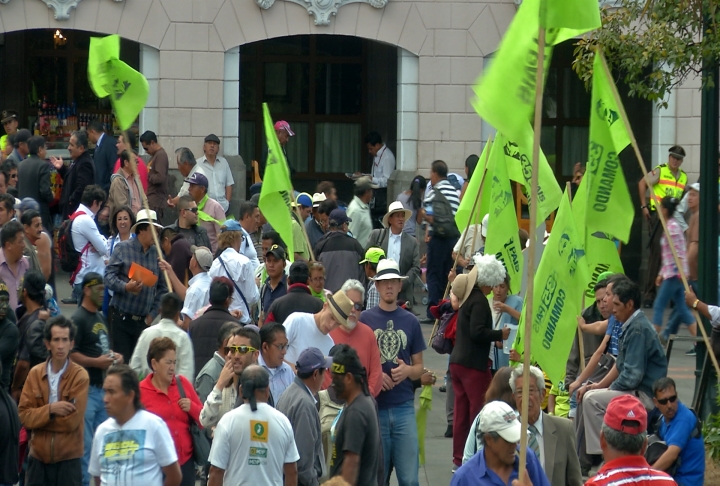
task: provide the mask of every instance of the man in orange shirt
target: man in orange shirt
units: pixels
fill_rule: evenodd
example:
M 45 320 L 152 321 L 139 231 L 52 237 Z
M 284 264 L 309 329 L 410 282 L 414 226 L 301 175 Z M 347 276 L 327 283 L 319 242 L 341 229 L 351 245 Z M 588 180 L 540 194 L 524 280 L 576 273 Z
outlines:
M 348 328 L 340 326 L 329 333 L 335 344 L 346 344 L 353 348 L 357 353 L 363 366 L 366 367 L 369 392 L 376 398 L 382 389 L 383 377 L 378 344 L 374 333 L 370 327 L 363 323 L 359 322 L 359 317 L 363 307 L 365 289 L 358 280 L 350 279 L 343 284 L 341 289 L 354 303 L 354 307 L 348 318 Z M 328 372 L 323 388 L 327 388 L 330 383 L 330 374 Z

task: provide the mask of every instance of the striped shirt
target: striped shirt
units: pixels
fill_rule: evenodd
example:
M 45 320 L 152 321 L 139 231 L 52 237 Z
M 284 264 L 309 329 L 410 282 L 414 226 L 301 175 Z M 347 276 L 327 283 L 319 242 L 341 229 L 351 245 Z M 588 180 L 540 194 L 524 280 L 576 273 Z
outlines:
M 683 266 L 683 273 L 688 276 L 688 268 L 686 254 L 686 242 L 682 228 L 675 218 L 669 218 L 667 221 L 667 227 L 680 262 Z M 679 276 L 679 272 L 670 247 L 665 234 L 661 238 L 661 242 L 662 264 L 660 274 L 664 280 L 675 276 Z
M 446 179 L 442 179 L 433 187 L 443 194 L 450 204 L 453 214 L 457 212 L 460 201 L 460 192 L 451 184 Z M 432 216 L 433 212 L 432 204 L 435 197 L 435 191 L 431 190 L 427 194 L 424 201 L 424 207 L 426 214 Z M 428 228 L 432 233 L 432 226 L 428 224 Z
M 630 486 L 678 486 L 671 476 L 664 472 L 652 469 L 643 456 L 629 455 L 605 463 L 596 476 L 588 480 L 584 486 L 619 486 L 623 485 Z

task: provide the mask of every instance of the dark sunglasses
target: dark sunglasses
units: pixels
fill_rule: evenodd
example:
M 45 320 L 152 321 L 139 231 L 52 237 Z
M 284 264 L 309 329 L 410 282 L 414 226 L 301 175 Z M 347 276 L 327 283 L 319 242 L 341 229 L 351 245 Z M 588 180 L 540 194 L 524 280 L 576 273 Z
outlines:
M 227 346 L 224 348 L 225 354 L 229 353 L 234 355 L 238 353 L 244 355 L 248 353 L 257 351 L 257 349 L 251 346 L 242 345 L 240 346 Z
M 198 212 L 198 208 L 196 207 L 192 208 L 187 208 L 184 210 L 190 211 L 194 213 L 197 213 Z
M 678 397 L 676 396 L 678 395 L 674 395 L 669 397 L 661 399 L 656 399 L 658 403 L 664 406 L 665 405 L 667 405 L 668 401 L 671 403 L 677 402 L 676 401 Z
M 358 311 L 362 311 L 363 309 L 363 304 L 361 303 L 353 303 L 353 306 L 354 310 Z

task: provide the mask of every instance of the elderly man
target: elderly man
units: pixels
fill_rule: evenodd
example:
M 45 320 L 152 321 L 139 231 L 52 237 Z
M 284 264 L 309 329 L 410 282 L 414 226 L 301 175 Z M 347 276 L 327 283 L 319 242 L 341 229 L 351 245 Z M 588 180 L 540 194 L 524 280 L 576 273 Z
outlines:
M 63 221 L 76 211 L 81 202 L 81 200 L 85 187 L 94 183 L 94 167 L 92 158 L 88 150 L 88 136 L 86 131 L 75 131 L 72 135 L 69 141 L 68 150 L 70 154 L 71 162 L 69 166 L 65 166 L 63 160 L 60 158 L 51 157 L 50 159 L 53 165 L 63 179 L 63 187 L 60 199 L 60 206 L 62 209 L 62 217 Z
M 603 486 L 629 484 L 638 485 L 666 485 L 670 486 L 676 484 L 668 474 L 651 468 L 643 456 L 647 446 L 647 413 L 644 404 L 637 398 L 631 395 L 620 395 L 610 401 L 603 419 L 600 440 L 604 462 L 597 475 L 586 482 L 584 486 Z
M 201 173 L 197 172 L 184 180 L 189 184 L 189 193 L 197 205 L 197 216 L 200 222 L 200 226 L 206 230 L 213 253 L 217 252 L 217 237 L 220 233 L 220 228 L 223 224 L 225 220 L 225 213 L 220 203 L 213 199 L 208 194 L 209 182 L 207 177 Z
M 185 147 L 181 147 L 175 151 L 176 162 L 178 170 L 184 179 L 190 178 L 197 172 L 204 174 L 203 170 L 196 162 L 195 156 L 189 148 Z M 189 183 L 184 181 L 176 197 L 168 197 L 168 206 L 175 207 L 182 196 L 189 195 Z
M 208 194 L 210 198 L 215 199 L 222 207 L 224 212 L 227 212 L 229 208 L 229 202 L 232 196 L 234 181 L 228 162 L 224 157 L 218 155 L 220 144 L 220 139 L 214 134 L 210 134 L 204 138 L 203 150 L 204 155 L 196 160 L 209 180 Z
M 545 395 L 545 385 L 543 372 L 538 368 L 531 365 L 530 369 L 531 381 L 529 388 L 528 407 L 528 423 L 531 434 L 528 440 L 528 445 L 535 453 L 552 486 L 581 486 L 583 483 L 579 461 L 576 453 L 575 434 L 572 423 L 567 419 L 546 414 L 541 408 Z M 510 385 L 514 395 L 517 410 L 522 410 L 523 402 L 523 364 L 513 369 L 510 379 Z
M 370 208 L 369 204 L 373 197 L 373 190 L 380 186 L 373 184 L 369 177 L 361 177 L 355 181 L 354 188 L 354 196 L 347 209 L 347 214 L 350 219 L 349 230 L 362 246 L 367 245 L 373 226 Z

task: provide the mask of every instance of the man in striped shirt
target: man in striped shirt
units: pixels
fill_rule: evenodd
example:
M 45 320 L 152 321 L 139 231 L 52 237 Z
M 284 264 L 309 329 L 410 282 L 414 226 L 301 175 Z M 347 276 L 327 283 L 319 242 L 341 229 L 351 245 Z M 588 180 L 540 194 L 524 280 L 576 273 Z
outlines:
M 647 413 L 644 405 L 635 397 L 631 395 L 621 395 L 611 400 L 607 408 L 602 426 L 601 437 L 601 445 L 605 463 L 599 470 L 597 475 L 586 482 L 584 486 L 616 486 L 630 484 L 634 486 L 677 486 L 676 482 L 667 473 L 653 469 L 648 464 L 643 455 L 647 446 Z
M 452 255 L 453 249 L 459 236 L 442 236 L 434 232 L 432 227 L 434 214 L 438 201 L 435 201 L 436 191 L 442 194 L 449 204 L 453 215 L 457 212 L 459 204 L 459 191 L 447 180 L 448 168 L 444 161 L 436 160 L 431 164 L 430 180 L 433 190 L 428 193 L 424 202 L 424 217 L 428 224 L 426 240 L 427 244 L 427 276 L 428 295 L 427 318 L 422 321 L 427 323 L 435 321 L 429 309 L 437 304 L 443 297 L 448 280 L 448 275 L 453 263 Z

